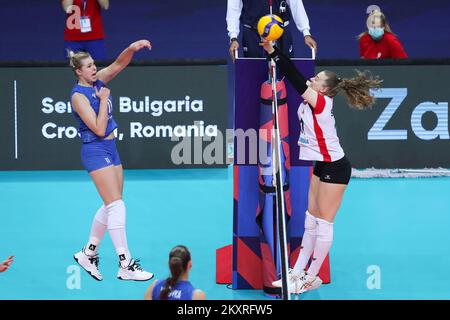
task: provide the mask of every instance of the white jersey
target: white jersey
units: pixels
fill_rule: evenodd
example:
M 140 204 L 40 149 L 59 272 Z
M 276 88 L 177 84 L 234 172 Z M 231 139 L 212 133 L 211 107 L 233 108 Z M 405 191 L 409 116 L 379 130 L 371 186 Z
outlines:
M 333 162 L 343 158 L 345 154 L 339 142 L 336 129 L 334 116 L 332 111 L 333 105 L 333 99 L 329 97 L 318 94 L 316 107 L 312 108 L 306 101 L 299 106 L 298 111 L 298 115 L 300 123 L 300 134 L 298 144 L 300 147 L 300 153 L 299 158 L 302 160 L 316 161 Z

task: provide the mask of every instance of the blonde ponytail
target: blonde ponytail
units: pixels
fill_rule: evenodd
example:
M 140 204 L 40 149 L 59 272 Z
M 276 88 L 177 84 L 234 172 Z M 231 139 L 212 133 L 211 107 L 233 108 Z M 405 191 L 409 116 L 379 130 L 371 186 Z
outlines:
M 91 58 L 91 56 L 89 53 L 81 51 L 75 53 L 75 52 L 71 50 L 67 50 L 67 55 L 69 59 L 69 64 L 73 71 L 74 71 L 82 67 L 82 61 L 87 58 Z

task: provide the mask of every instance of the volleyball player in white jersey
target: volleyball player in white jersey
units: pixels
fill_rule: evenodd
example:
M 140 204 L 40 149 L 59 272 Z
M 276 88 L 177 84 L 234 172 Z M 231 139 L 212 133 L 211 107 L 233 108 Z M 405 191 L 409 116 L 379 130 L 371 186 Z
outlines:
M 351 106 L 357 109 L 363 109 L 370 106 L 374 103 L 374 97 L 368 92 L 372 88 L 378 88 L 382 81 L 360 72 L 352 79 L 341 79 L 334 73 L 330 71 L 322 71 L 308 81 L 304 78 L 291 61 L 269 42 L 264 40 L 261 44 L 275 62 L 280 70 L 305 100 L 298 108 L 298 113 L 300 124 L 300 134 L 298 142 L 300 149 L 300 159 L 315 162 L 308 195 L 308 207 L 305 217 L 305 228 L 299 256 L 293 269 L 289 270 L 288 283 L 291 293 L 299 293 L 318 288 L 323 282 L 318 276 L 320 268 L 330 249 L 333 238 L 333 222 L 342 200 L 347 185 L 351 175 L 351 165 L 344 153 L 337 135 L 333 113 L 333 97 L 342 90 L 346 95 Z M 274 286 L 281 287 L 281 280 L 273 282 Z M 313 253 L 312 261 L 307 271 L 305 269 Z

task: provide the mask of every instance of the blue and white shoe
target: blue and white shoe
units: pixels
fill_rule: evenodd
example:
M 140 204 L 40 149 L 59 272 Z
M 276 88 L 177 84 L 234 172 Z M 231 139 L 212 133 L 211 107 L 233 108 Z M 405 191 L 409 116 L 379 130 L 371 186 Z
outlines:
M 119 270 L 117 276 L 118 279 L 123 280 L 144 281 L 147 281 L 153 278 L 154 274 L 143 270 L 141 267 L 139 259 L 131 259 L 128 265 L 121 265 L 119 262 Z
M 85 249 L 83 247 L 82 250 L 73 256 L 76 262 L 91 276 L 96 280 L 101 282 L 103 278 L 98 268 L 99 261 L 99 257 L 98 254 L 93 255 L 89 255 L 85 253 Z

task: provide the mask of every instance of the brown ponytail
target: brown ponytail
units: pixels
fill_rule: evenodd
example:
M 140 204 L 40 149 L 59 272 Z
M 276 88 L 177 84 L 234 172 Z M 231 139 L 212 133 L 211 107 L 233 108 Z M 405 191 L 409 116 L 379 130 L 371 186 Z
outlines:
M 356 70 L 357 75 L 350 79 L 344 78 L 340 78 L 333 72 L 329 71 L 325 71 L 326 78 L 325 84 L 329 89 L 325 94 L 331 97 L 336 96 L 339 91 L 343 90 L 351 107 L 361 110 L 373 105 L 375 101 L 375 97 L 370 94 L 370 89 L 379 89 L 382 80 L 377 77 L 373 77 L 369 71 L 360 72 L 359 70 Z
M 166 279 L 165 285 L 160 292 L 160 300 L 167 300 L 170 292 L 178 281 L 181 275 L 187 270 L 187 266 L 191 258 L 189 250 L 184 246 L 181 245 L 174 247 L 171 251 L 169 255 L 169 268 L 171 273 L 170 277 Z

